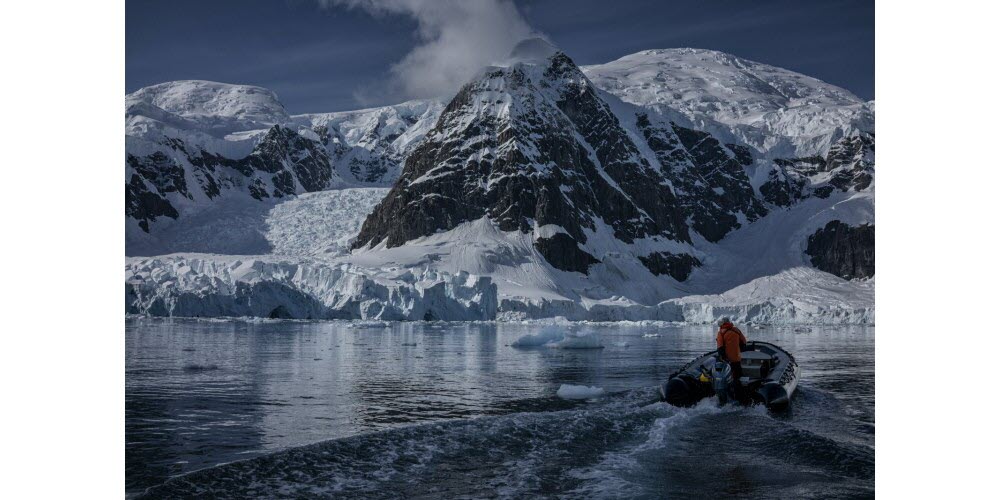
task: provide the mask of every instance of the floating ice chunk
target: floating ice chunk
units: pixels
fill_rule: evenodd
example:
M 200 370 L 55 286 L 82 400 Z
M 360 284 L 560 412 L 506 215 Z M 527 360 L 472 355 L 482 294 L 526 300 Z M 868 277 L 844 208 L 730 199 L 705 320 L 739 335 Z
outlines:
M 539 347 L 543 346 L 548 347 L 566 349 L 599 349 L 604 348 L 601 342 L 600 336 L 596 333 L 591 331 L 577 332 L 568 332 L 558 327 L 550 326 L 542 329 L 538 334 L 527 334 L 517 339 L 511 346 L 523 348 L 530 347 Z
M 602 388 L 577 385 L 562 384 L 557 392 L 557 396 L 564 399 L 590 399 L 599 397 L 604 394 L 604 390 Z
M 600 349 L 604 348 L 599 335 L 591 331 L 583 331 L 585 332 L 572 333 L 566 334 L 561 341 L 550 344 L 551 347 L 566 349 Z
M 544 328 L 537 334 L 526 334 L 517 339 L 511 346 L 524 348 L 531 347 L 539 347 L 561 341 L 565 336 L 562 329 L 552 326 Z

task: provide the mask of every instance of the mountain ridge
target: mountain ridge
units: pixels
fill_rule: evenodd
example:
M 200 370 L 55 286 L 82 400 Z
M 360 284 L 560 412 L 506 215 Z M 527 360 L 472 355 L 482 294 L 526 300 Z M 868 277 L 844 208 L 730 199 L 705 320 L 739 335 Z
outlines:
M 342 187 L 392 186 L 367 217 L 350 214 L 361 226 L 323 241 L 341 241 L 338 252 L 286 257 L 322 275 L 326 266 L 392 286 L 395 295 L 437 283 L 462 295 L 462 305 L 482 300 L 475 314 L 513 319 L 559 315 L 576 318 L 675 318 L 679 307 L 658 305 L 692 296 L 711 297 L 792 269 L 815 268 L 858 280 L 874 276 L 874 105 L 814 79 L 718 52 L 686 49 L 642 51 L 604 65 L 577 67 L 568 56 L 544 41 L 529 43 L 500 65 L 485 68 L 448 102 L 418 101 L 365 110 L 288 116 L 282 123 L 266 124 L 267 118 L 281 116 L 258 89 L 248 107 L 215 96 L 232 96 L 216 87 L 200 93 L 228 113 L 223 124 L 194 103 L 165 103 L 176 114 L 155 106 L 154 99 L 132 99 L 137 113 L 126 118 L 135 135 L 127 137 L 127 225 L 132 224 L 133 248 L 144 254 L 203 251 L 254 256 L 275 250 L 261 223 L 228 224 L 216 213 L 261 220 L 303 193 L 331 193 Z M 710 89 L 669 95 L 657 76 L 664 68 L 690 63 L 692 56 L 716 62 L 676 73 Z M 165 305 L 176 292 L 191 300 L 191 290 L 171 290 L 139 280 L 131 288 L 135 301 L 182 313 Z M 739 314 L 787 317 L 821 305 L 774 297 L 772 307 L 745 305 Z M 222 226 L 226 245 L 192 244 L 184 233 Z M 728 90 L 741 95 L 759 89 L 760 95 L 718 106 L 717 85 L 736 79 Z M 456 311 L 436 311 L 433 300 L 416 309 L 394 309 L 394 315 L 425 315 L 443 320 Z M 850 304 L 845 317 L 871 322 L 873 313 L 858 302 L 831 297 L 831 304 Z M 182 272 L 176 263 L 132 260 L 137 269 Z M 317 287 L 337 287 L 338 304 L 352 296 L 346 281 L 336 280 Z M 369 296 L 365 308 L 329 313 L 380 317 Z M 818 279 L 813 271 L 785 273 L 779 281 Z M 200 120 L 209 124 L 205 130 L 175 127 L 171 119 L 184 126 Z M 811 316 L 833 321 L 842 313 L 814 311 Z M 224 130 L 238 121 L 262 129 Z M 290 305 L 283 310 L 324 311 L 315 304 L 296 308 Z M 464 276 L 487 276 L 490 284 L 469 282 Z M 203 292 L 219 302 L 225 288 Z M 745 73 L 760 71 L 766 88 Z M 306 282 L 286 284 L 301 294 Z M 282 220 L 309 221 L 306 213 Z M 700 315 L 685 301 L 684 314 Z M 306 248 L 304 241 L 279 248 Z M 649 80 L 636 88 L 640 73 Z

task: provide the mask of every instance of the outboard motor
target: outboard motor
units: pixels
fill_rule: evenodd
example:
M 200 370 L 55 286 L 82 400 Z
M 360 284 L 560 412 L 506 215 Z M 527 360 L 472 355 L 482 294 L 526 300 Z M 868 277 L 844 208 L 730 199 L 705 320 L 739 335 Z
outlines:
M 726 362 L 721 360 L 717 360 L 712 369 L 711 373 L 714 390 L 720 405 L 726 404 L 730 397 L 730 393 L 732 386 L 733 379 L 731 366 Z
M 687 375 L 682 374 L 671 378 L 664 384 L 660 388 L 660 395 L 661 401 L 665 401 L 674 406 L 683 407 L 693 406 L 701 397 L 697 388 L 698 381 Z

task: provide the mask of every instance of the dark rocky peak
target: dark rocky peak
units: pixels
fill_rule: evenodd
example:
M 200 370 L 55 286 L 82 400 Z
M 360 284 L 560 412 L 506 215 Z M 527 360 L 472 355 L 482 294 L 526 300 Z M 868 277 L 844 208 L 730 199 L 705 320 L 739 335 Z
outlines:
M 568 56 L 557 50 L 541 50 L 535 41 L 509 67 L 491 67 L 462 88 L 446 107 L 434 129 L 406 161 L 402 175 L 384 200 L 366 220 L 354 247 L 372 246 L 384 242 L 391 247 L 486 216 L 504 231 L 532 232 L 536 228 L 551 225 L 561 227 L 560 235 L 536 239 L 535 247 L 552 265 L 560 269 L 584 272 L 597 258 L 587 252 L 588 233 L 599 231 L 601 223 L 611 227 L 614 237 L 628 244 L 643 237 L 690 242 L 683 215 L 666 179 L 643 158 L 606 102 Z

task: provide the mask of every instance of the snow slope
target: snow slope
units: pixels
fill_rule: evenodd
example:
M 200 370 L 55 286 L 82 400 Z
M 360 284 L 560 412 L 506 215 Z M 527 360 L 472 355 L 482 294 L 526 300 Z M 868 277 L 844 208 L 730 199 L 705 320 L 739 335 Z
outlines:
M 677 321 L 696 323 L 710 323 L 723 316 L 727 316 L 738 322 L 747 322 L 777 324 L 874 324 L 875 316 L 874 280 L 848 281 L 809 267 L 792 267 L 773 275 L 761 277 L 722 293 L 713 295 L 693 295 L 669 301 L 659 306 L 661 310 L 677 309 L 675 317 Z
M 289 121 L 289 115 L 274 92 L 260 87 L 245 85 L 233 85 L 207 81 L 185 80 L 164 83 L 143 88 L 126 96 L 126 135 L 136 135 L 141 133 L 142 118 L 160 121 L 178 128 L 201 130 L 217 135 L 240 130 L 259 129 Z
M 701 240 L 695 244 L 706 256 L 702 267 L 695 269 L 686 284 L 688 292 L 700 294 L 717 294 L 758 278 L 779 274 L 784 270 L 802 267 L 810 267 L 809 256 L 804 253 L 808 237 L 831 221 L 838 220 L 853 226 L 865 223 L 874 223 L 874 192 L 869 192 L 855 193 L 835 193 L 826 199 L 808 198 L 786 209 L 775 210 L 756 222 L 734 232 L 716 244 Z
M 771 156 L 799 157 L 825 153 L 836 140 L 859 130 L 874 132 L 874 101 L 868 104 L 844 89 L 801 74 L 716 51 L 703 49 L 682 48 L 641 51 L 605 64 L 588 66 L 582 68 L 595 85 L 627 102 L 656 110 L 684 124 L 724 137 L 730 137 Z

